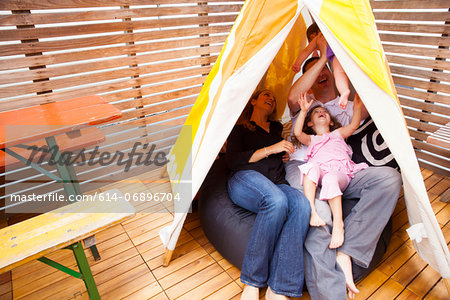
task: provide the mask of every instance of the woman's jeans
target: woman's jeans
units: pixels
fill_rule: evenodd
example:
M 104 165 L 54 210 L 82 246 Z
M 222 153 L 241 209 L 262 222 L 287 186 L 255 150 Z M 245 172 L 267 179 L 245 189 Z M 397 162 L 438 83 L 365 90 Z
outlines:
M 276 185 L 259 172 L 252 170 L 242 170 L 235 173 L 228 181 L 228 192 L 231 199 L 234 203 L 257 214 L 247 246 L 241 272 L 241 281 L 248 285 L 259 288 L 269 286 L 275 293 L 295 297 L 301 297 L 304 283 L 304 268 L 303 245 L 309 225 L 310 215 L 310 206 L 308 201 L 302 193 L 286 184 Z

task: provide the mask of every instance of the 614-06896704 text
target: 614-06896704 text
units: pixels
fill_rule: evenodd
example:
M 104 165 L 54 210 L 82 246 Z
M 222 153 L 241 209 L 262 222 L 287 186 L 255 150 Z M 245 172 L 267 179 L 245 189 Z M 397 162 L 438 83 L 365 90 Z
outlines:
M 74 195 L 70 195 L 68 199 L 61 194 L 52 193 L 44 194 L 32 194 L 22 195 L 18 194 L 10 195 L 10 202 L 53 202 L 76 201 L 83 201 L 85 202 L 94 201 L 115 202 L 124 200 L 131 202 L 143 202 L 150 201 L 161 202 L 165 201 L 169 202 L 174 201 L 180 201 L 180 197 L 179 193 L 154 192 L 154 193 L 149 192 L 123 193 L 100 193 L 96 192 L 91 194 Z

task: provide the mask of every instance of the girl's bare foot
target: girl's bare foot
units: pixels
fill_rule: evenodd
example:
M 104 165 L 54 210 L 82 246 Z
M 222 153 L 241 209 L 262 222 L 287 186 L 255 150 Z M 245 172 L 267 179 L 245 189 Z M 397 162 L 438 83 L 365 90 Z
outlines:
M 343 222 L 339 222 L 339 224 L 335 223 L 333 223 L 331 240 L 329 246 L 330 249 L 334 249 L 339 247 L 343 244 L 344 240 L 344 226 Z
M 247 285 L 246 286 L 245 284 L 244 289 L 241 295 L 241 300 L 258 300 L 259 298 L 259 289 L 255 287 Z
M 313 211 L 315 212 L 311 212 L 310 225 L 311 226 L 319 227 L 320 226 L 325 226 L 326 224 L 317 213 L 317 212 Z
M 340 95 L 339 101 L 339 105 L 344 111 L 347 106 L 348 102 L 348 98 L 350 94 L 350 90 L 348 90 L 344 92 Z
M 346 286 L 348 290 L 348 294 L 349 298 L 354 299 L 355 295 L 360 292 L 359 291 L 356 287 L 353 280 L 352 269 L 351 261 L 350 256 L 342 252 L 338 251 L 336 256 L 336 260 L 339 265 L 342 269 L 344 273 L 346 282 Z
M 270 287 L 268 287 L 265 295 L 265 299 L 268 300 L 288 300 L 289 298 L 287 296 L 276 294 L 272 291 Z

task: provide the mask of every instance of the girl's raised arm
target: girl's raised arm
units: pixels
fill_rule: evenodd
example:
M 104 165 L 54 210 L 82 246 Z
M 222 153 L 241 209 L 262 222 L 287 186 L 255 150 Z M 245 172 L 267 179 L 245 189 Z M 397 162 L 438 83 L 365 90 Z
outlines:
M 303 144 L 307 146 L 309 146 L 309 145 L 311 141 L 311 136 L 303 132 L 303 128 L 305 120 L 306 115 L 313 102 L 313 100 L 309 94 L 307 93 L 301 93 L 299 96 L 298 102 L 300 106 L 301 109 L 298 117 L 294 127 L 294 134 L 299 141 Z

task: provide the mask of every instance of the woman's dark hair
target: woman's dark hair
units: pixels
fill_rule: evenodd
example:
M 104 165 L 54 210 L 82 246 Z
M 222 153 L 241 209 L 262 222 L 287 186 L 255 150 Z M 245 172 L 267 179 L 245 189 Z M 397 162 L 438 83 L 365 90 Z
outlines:
M 314 135 L 316 134 L 312 127 L 308 126 L 308 124 L 311 120 L 313 111 L 317 108 L 319 107 L 323 107 L 320 105 L 316 105 L 309 110 L 305 118 L 304 124 L 303 127 L 303 132 L 309 135 Z M 330 115 L 332 123 L 329 128 L 330 132 L 334 131 L 334 130 L 339 128 L 343 126 L 335 119 L 335 118 Z
M 262 89 L 255 91 L 249 100 L 241 114 L 236 123 L 238 125 L 242 125 L 251 131 L 254 131 L 256 127 L 255 126 L 250 120 L 253 113 L 253 106 L 251 102 L 255 99 L 256 100 L 259 96 L 261 94 L 266 91 L 271 91 L 267 89 Z M 276 106 L 274 110 L 272 113 L 269 117 L 269 119 L 273 119 L 276 114 Z

